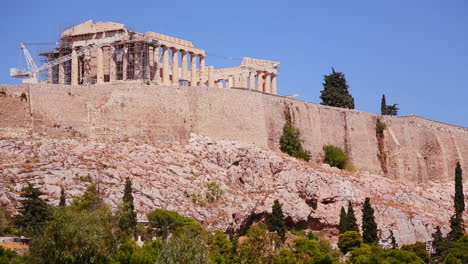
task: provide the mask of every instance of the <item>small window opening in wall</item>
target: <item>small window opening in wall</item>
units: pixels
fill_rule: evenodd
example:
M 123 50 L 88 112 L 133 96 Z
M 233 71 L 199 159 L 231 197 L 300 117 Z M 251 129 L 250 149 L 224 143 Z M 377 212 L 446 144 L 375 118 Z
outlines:
M 104 74 L 104 82 L 110 82 L 110 75 L 106 74 L 105 76 Z

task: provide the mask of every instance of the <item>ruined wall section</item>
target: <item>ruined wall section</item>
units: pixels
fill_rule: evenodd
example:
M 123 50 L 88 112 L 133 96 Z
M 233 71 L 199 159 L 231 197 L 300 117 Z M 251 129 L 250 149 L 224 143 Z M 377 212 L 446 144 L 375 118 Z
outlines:
M 11 85 L 0 85 L 0 138 L 22 138 L 30 136 L 32 130 L 29 100 L 29 91 L 26 85 L 21 86 Z
M 310 152 L 313 160 L 320 161 L 323 145 L 332 144 L 343 148 L 349 155 L 353 163 L 358 169 L 383 174 L 382 164 L 378 157 L 379 150 L 375 127 L 378 118 L 386 125 L 383 142 L 388 170 L 387 176 L 404 182 L 423 183 L 430 181 L 445 181 L 452 180 L 456 161 L 460 161 L 464 170 L 468 172 L 468 129 L 441 123 L 414 116 L 394 118 L 359 111 L 335 108 L 288 98 L 239 89 L 225 89 L 202 87 L 182 87 L 135 84 L 124 84 L 81 86 L 66 86 L 41 84 L 26 86 L 7 86 L 3 88 L 9 96 L 0 97 L 2 116 L 0 126 L 0 137 L 26 137 L 30 135 L 85 137 L 100 139 L 135 140 L 150 143 L 186 143 L 192 133 L 208 136 L 216 140 L 238 140 L 279 151 L 279 141 L 284 124 L 288 120 L 301 131 L 304 148 Z M 21 101 L 19 96 L 24 92 L 28 95 L 28 101 Z

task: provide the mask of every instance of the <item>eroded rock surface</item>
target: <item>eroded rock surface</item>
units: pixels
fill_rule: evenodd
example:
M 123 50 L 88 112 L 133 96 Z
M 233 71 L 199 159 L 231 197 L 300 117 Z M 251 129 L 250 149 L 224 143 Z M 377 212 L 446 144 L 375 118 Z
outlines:
M 279 199 L 289 222 L 301 227 L 316 230 L 327 229 L 336 235 L 341 205 L 346 207 L 348 199 L 354 204 L 359 223 L 361 219 L 361 206 L 367 196 L 371 197 L 382 239 L 387 238 L 392 229 L 399 245 L 428 240 L 436 225 L 441 225 L 443 232 L 449 231 L 448 220 L 453 212 L 453 183 L 430 183 L 418 186 L 403 183 L 385 177 L 364 172 L 349 173 L 323 165 L 308 163 L 274 152 L 236 141 L 214 141 L 206 137 L 193 135 L 187 144 L 164 147 L 128 142 L 114 142 L 80 139 L 59 139 L 47 138 L 24 140 L 0 140 L 0 206 L 5 206 L 14 211 L 18 208 L 19 192 L 26 182 L 32 182 L 46 193 L 52 204 L 58 204 L 61 186 L 65 187 L 69 203 L 73 198 L 82 194 L 91 179 L 99 183 L 101 193 L 107 203 L 115 208 L 120 202 L 123 192 L 125 177 L 130 177 L 133 183 L 136 208 L 141 219 L 145 214 L 157 208 L 173 210 L 201 221 L 207 228 L 234 231 L 245 230 L 251 223 L 264 217 L 270 212 L 274 199 Z M 207 183 L 215 182 L 224 192 L 220 200 L 212 202 L 206 201 Z

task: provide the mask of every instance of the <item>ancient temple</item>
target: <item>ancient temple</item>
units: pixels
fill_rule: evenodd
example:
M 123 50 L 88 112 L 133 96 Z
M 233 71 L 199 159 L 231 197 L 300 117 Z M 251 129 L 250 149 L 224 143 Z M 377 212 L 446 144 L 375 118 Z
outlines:
M 206 64 L 206 50 L 196 48 L 193 42 L 153 32 L 139 33 L 126 28 L 124 24 L 109 22 L 100 22 L 94 23 L 90 20 L 62 32 L 58 48 L 52 51 L 40 54 L 47 57 L 52 66 L 48 70 L 48 78 L 47 82 L 57 84 L 84 85 L 123 82 L 144 82 L 159 85 L 202 86 L 225 88 L 243 88 L 268 93 L 277 94 L 277 78 L 279 62 L 244 57 L 240 66 L 228 68 L 215 69 L 215 67 Z

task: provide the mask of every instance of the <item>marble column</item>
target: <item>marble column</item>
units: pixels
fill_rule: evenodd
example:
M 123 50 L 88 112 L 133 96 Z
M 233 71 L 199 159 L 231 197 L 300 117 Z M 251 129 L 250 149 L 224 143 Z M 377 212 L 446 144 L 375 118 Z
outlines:
M 208 69 L 208 87 L 215 87 L 214 82 L 213 76 L 214 74 L 214 66 L 209 66 Z
M 124 45 L 122 57 L 122 79 L 123 81 L 127 80 L 127 75 L 128 57 L 128 46 L 126 45 Z
M 97 53 L 96 58 L 97 62 L 96 63 L 96 67 L 97 79 L 96 83 L 99 84 L 100 84 L 104 83 L 103 64 L 103 52 L 102 47 L 98 47 L 96 50 Z
M 263 72 L 259 72 L 257 76 L 258 80 L 257 85 L 257 90 L 261 92 L 264 92 L 264 82 L 263 78 L 264 74 Z
M 184 50 L 179 51 L 181 52 L 182 69 L 181 70 L 181 78 L 184 80 L 188 80 L 188 65 L 187 52 Z
M 200 85 L 198 86 L 206 86 L 206 69 L 205 60 L 205 56 L 201 55 L 200 56 L 200 75 L 199 79 L 200 81 Z
M 227 80 L 227 82 L 226 87 L 228 88 L 232 88 L 233 86 L 233 76 L 229 76 Z
M 65 82 L 65 68 L 64 70 L 65 65 L 66 64 L 62 63 L 58 65 L 58 84 L 64 84 Z
M 249 89 L 251 90 L 255 90 L 255 72 L 250 72 L 249 81 Z
M 264 88 L 265 86 L 265 92 L 267 93 L 271 93 L 271 75 L 270 73 L 266 73 L 265 79 L 265 83 Z
M 191 79 L 190 86 L 192 86 L 194 87 L 198 85 L 197 70 L 197 64 L 196 59 L 197 61 L 197 55 L 193 53 L 190 53 L 191 57 Z
M 276 96 L 277 92 L 277 75 L 275 74 L 272 75 L 271 86 L 272 94 L 275 94 Z
M 155 46 L 154 48 L 153 57 L 154 68 L 153 72 L 153 80 L 157 85 L 161 84 L 161 78 L 160 65 L 159 50 L 159 46 Z
M 247 84 L 248 73 L 246 72 L 242 72 L 241 75 L 241 86 L 242 88 L 246 88 L 248 87 Z
M 169 66 L 169 50 L 167 46 L 162 46 L 163 66 L 162 64 L 163 69 L 162 76 L 162 84 L 165 85 L 170 85 L 170 81 Z
M 77 85 L 78 83 L 78 60 L 77 53 L 75 49 L 72 49 L 71 58 L 71 85 Z
M 115 46 L 110 46 L 109 63 L 110 63 L 109 70 L 109 81 L 112 82 L 116 81 L 117 77 L 117 73 L 116 72 L 117 68 L 116 61 L 116 50 Z
M 179 69 L 178 64 L 179 60 L 178 59 L 178 50 L 174 48 L 172 48 L 172 84 L 175 85 L 179 85 Z

